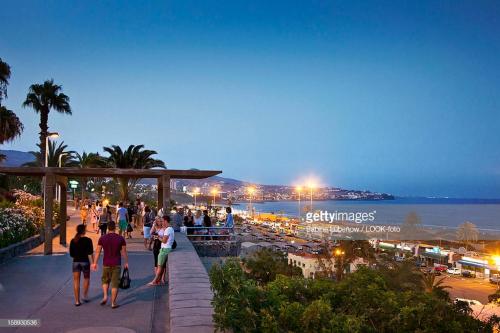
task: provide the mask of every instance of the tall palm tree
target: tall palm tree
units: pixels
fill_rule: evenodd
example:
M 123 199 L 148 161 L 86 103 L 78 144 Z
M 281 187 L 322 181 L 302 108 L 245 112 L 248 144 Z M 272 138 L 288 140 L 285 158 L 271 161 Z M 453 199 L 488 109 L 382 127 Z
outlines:
M 477 242 L 479 236 L 479 232 L 475 224 L 474 224 L 470 222 L 464 222 L 464 223 L 460 225 L 457 231 L 457 238 L 465 244 L 467 250 L 470 243 Z
M 0 144 L 11 141 L 15 138 L 21 135 L 22 131 L 23 131 L 24 127 L 20 120 L 15 113 L 0 105 Z
M 69 101 L 69 97 L 61 92 L 63 87 L 54 83 L 53 79 L 50 80 L 46 80 L 43 84 L 34 84 L 30 86 L 26 99 L 22 105 L 24 107 L 29 107 L 33 108 L 35 112 L 40 114 L 40 143 L 39 143 L 41 155 L 45 157 L 45 142 L 48 132 L 48 117 L 51 110 L 54 110 L 60 113 L 72 115 L 72 113 Z
M 9 82 L 7 81 L 10 79 L 11 71 L 10 66 L 0 58 L 0 106 L 2 101 L 2 100 L 7 97 L 7 86 Z
M 75 151 L 67 150 L 68 146 L 64 144 L 64 141 L 60 142 L 58 146 L 55 142 L 49 141 L 48 148 L 49 148 L 48 155 L 48 167 L 58 167 L 59 158 L 62 154 L 61 161 L 61 166 L 74 166 L 75 164 L 74 157 Z M 31 162 L 24 163 L 23 166 L 43 166 L 45 163 L 45 155 L 40 152 L 30 151 L 30 154 L 34 155 L 35 160 Z
M 82 168 L 95 168 L 106 167 L 108 163 L 106 159 L 97 153 L 87 153 L 84 151 L 81 155 L 78 153 L 75 154 L 75 166 Z M 81 177 L 81 198 L 84 199 L 84 192 L 88 182 L 90 178 L 86 177 Z
M 113 145 L 110 147 L 103 147 L 104 151 L 108 153 L 110 157 L 107 157 L 108 165 L 115 168 L 136 169 L 166 168 L 165 164 L 162 160 L 154 159 L 152 156 L 157 154 L 157 151 L 144 149 L 144 145 L 131 145 L 124 151 L 118 145 Z M 131 188 L 136 185 L 139 179 L 122 178 L 118 179 L 122 200 L 128 199 L 128 195 Z

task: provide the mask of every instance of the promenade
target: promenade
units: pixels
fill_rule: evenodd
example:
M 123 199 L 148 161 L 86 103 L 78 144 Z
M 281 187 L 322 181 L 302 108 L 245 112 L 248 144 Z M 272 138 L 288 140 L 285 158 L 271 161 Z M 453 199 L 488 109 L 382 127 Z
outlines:
M 144 249 L 140 231 L 134 231 L 133 239 L 126 241 L 129 254 L 129 262 L 132 284 L 130 289 L 119 291 L 118 300 L 119 308 L 111 309 L 110 302 L 105 306 L 99 306 L 102 295 L 101 282 L 102 256 L 97 273 L 92 271 L 89 293 L 90 303 L 84 303 L 79 307 L 74 307 L 73 286 L 71 267 L 71 258 L 68 253 L 68 248 L 59 244 L 59 236 L 53 239 L 53 255 L 43 256 L 43 244 L 23 256 L 13 259 L 0 267 L 0 319 L 41 319 L 41 327 L 28 329 L 24 328 L 0 328 L 1 332 L 19 332 L 28 331 L 47 332 L 94 333 L 133 332 L 169 332 L 168 286 L 150 287 L 145 285 L 153 279 L 153 256 L 151 252 Z M 67 227 L 68 241 L 75 235 L 75 228 L 79 221 L 78 215 L 72 207 L 68 207 L 68 213 L 71 217 Z M 86 235 L 92 239 L 95 247 L 99 236 L 89 231 Z

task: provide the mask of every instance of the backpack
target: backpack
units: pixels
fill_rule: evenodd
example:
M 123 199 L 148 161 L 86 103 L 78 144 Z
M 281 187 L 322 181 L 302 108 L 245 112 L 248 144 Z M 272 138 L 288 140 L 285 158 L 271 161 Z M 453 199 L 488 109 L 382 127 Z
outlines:
M 176 243 L 175 239 L 172 245 L 172 249 L 176 249 L 177 245 L 177 241 Z

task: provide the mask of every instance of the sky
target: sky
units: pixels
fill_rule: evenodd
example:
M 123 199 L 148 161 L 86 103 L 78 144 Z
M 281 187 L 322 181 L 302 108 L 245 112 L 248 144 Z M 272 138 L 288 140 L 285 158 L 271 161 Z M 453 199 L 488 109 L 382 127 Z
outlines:
M 321 184 L 391 193 L 398 195 L 500 198 L 500 1 L 256 1 L 37 1 L 2 1 L 0 13 L 0 57 L 13 68 L 7 98 L 3 104 L 18 114 L 25 126 L 23 135 L 0 149 L 36 150 L 39 116 L 21 105 L 31 84 L 53 78 L 70 98 L 73 116 L 50 113 L 49 130 L 60 132 L 62 140 L 75 151 L 102 151 L 102 146 L 140 144 L 157 151 L 170 169 L 197 168 L 223 170 L 223 176 L 264 184 L 297 184 L 312 176 Z

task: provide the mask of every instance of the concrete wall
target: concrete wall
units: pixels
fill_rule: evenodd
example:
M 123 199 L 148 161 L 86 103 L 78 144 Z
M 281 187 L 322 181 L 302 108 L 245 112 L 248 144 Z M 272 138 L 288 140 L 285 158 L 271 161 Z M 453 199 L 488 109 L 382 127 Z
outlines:
M 175 239 L 178 245 L 176 249 L 169 254 L 168 261 L 169 298 L 170 320 L 170 331 L 174 333 L 186 333 L 191 332 L 210 333 L 214 332 L 213 315 L 213 308 L 211 302 L 213 297 L 207 272 L 200 259 L 194 247 L 184 234 L 176 232 Z

